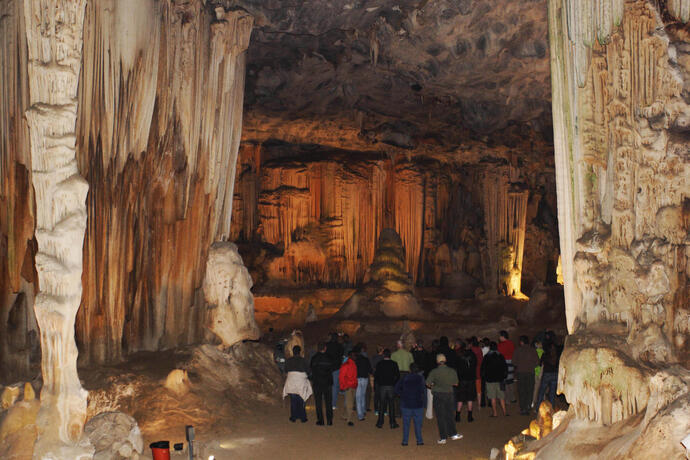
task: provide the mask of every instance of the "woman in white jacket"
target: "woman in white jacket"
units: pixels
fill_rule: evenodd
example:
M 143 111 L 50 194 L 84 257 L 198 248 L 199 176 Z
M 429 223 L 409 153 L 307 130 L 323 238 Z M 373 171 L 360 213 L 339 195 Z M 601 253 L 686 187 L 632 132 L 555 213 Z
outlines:
M 292 357 L 286 360 L 286 368 L 287 376 L 283 390 L 283 398 L 289 394 L 291 402 L 290 421 L 294 422 L 299 418 L 303 423 L 307 422 L 305 403 L 312 393 L 312 388 L 307 373 L 309 368 L 305 358 L 300 355 L 302 350 L 299 345 L 295 345 L 292 349 Z

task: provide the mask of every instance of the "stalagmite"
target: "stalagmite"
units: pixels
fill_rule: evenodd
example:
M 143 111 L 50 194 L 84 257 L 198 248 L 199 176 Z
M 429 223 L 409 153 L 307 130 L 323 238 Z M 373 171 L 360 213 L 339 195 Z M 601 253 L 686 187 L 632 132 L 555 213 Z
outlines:
M 43 385 L 37 423 L 39 430 L 33 458 L 89 458 L 94 451 L 87 439 L 80 443 L 86 415 L 86 392 L 81 386 L 76 370 L 77 352 L 74 336 L 74 324 L 82 293 L 82 250 L 87 217 L 85 203 L 89 185 L 78 172 L 75 148 L 75 130 L 78 106 L 77 94 L 82 54 L 82 37 L 85 1 L 50 1 L 26 0 L 24 15 L 26 22 L 30 106 L 26 113 L 31 140 L 32 180 L 36 198 L 36 237 L 38 244 L 36 263 L 40 289 L 34 304 L 41 340 Z
M 416 297 L 411 277 L 406 270 L 405 257 L 406 252 L 401 238 L 392 228 L 384 228 L 378 240 L 376 252 L 371 269 L 371 280 L 361 288 L 356 291 L 345 303 L 337 315 L 346 318 L 379 318 L 383 317 L 396 318 L 422 318 L 426 315 L 421 309 Z
M 218 242 L 212 245 L 209 252 L 203 286 L 205 300 L 214 307 L 210 313 L 208 328 L 220 338 L 224 347 L 229 347 L 243 340 L 255 340 L 259 338 L 260 333 L 254 317 L 254 299 L 251 292 L 252 280 L 234 243 Z

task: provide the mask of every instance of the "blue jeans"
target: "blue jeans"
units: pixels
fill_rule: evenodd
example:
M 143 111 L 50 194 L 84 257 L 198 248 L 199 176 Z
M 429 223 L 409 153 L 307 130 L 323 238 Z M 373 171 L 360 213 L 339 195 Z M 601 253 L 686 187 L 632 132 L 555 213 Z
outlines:
M 308 419 L 307 418 L 305 408 L 305 404 L 303 400 L 300 395 L 294 394 L 289 394 L 291 402 L 291 411 L 290 420 L 296 420 L 298 419 L 304 422 Z
M 549 390 L 549 399 L 552 406 L 553 406 L 556 394 L 557 389 L 557 385 L 558 373 L 544 372 L 542 376 L 537 399 L 536 405 L 536 409 L 538 412 L 539 406 L 544 399 L 546 391 Z
M 335 408 L 337 407 L 337 400 L 339 392 L 339 369 L 332 372 L 333 381 L 332 392 L 332 407 Z
M 401 407 L 403 426 L 403 435 L 402 444 L 408 444 L 409 436 L 410 420 L 412 419 L 414 424 L 415 436 L 417 444 L 423 443 L 422 432 L 422 425 L 424 408 L 417 408 L 413 409 Z
M 358 383 L 356 391 L 356 404 L 358 419 L 363 420 L 366 414 L 366 391 L 368 384 L 368 378 L 357 378 Z

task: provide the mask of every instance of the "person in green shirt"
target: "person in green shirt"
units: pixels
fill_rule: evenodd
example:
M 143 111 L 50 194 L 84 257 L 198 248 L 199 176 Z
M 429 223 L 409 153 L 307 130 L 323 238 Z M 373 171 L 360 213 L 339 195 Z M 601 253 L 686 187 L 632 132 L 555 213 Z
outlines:
M 404 349 L 402 341 L 398 340 L 396 344 L 397 348 L 395 352 L 391 354 L 391 358 L 398 366 L 402 376 L 410 372 L 410 366 L 414 361 L 412 353 Z
M 455 415 L 455 404 L 453 387 L 458 384 L 458 379 L 457 372 L 446 365 L 446 358 L 444 354 L 438 354 L 436 358 L 438 366 L 430 372 L 427 381 L 427 386 L 431 389 L 433 397 L 433 408 L 436 415 L 439 432 L 439 437 L 438 444 L 446 444 L 448 438 L 455 440 L 461 439 L 463 436 L 457 433 L 454 417 Z

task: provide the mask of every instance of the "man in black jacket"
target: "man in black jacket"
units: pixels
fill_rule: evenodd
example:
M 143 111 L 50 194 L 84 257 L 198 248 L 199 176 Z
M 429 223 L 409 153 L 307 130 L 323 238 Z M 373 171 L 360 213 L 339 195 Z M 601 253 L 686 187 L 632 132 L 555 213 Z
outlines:
M 326 344 L 321 341 L 318 345 L 318 352 L 312 357 L 310 365 L 315 401 L 317 420 L 316 425 L 324 425 L 322 405 L 322 400 L 325 401 L 327 425 L 332 425 L 333 414 L 332 403 L 332 394 L 333 376 L 332 378 L 333 365 L 330 358 L 326 353 Z
M 339 342 L 337 333 L 331 333 L 330 340 L 327 344 L 326 354 L 329 356 L 332 366 L 332 379 L 333 383 L 332 388 L 332 409 L 335 409 L 337 405 L 337 400 L 340 389 L 339 388 L 339 373 L 340 367 L 343 361 L 344 353 L 344 346 Z
M 389 414 L 389 420 L 391 429 L 400 426 L 396 423 L 395 416 L 395 403 L 394 405 L 395 393 L 394 388 L 400 377 L 399 369 L 396 363 L 391 360 L 391 353 L 389 349 L 384 349 L 384 359 L 378 363 L 375 372 L 375 381 L 379 391 L 380 401 L 379 416 L 376 424 L 377 428 L 382 428 L 384 421 L 384 415 L 387 410 Z
M 456 370 L 458 375 L 459 383 L 456 389 L 456 399 L 457 403 L 456 416 L 456 422 L 459 422 L 461 414 L 463 403 L 467 402 L 468 422 L 473 422 L 473 402 L 476 398 L 476 372 L 477 360 L 475 354 L 466 345 L 464 341 L 459 341 L 457 345 L 457 366 Z
M 492 417 L 497 417 L 496 399 L 499 399 L 504 415 L 508 415 L 506 411 L 505 402 L 505 389 L 501 387 L 507 376 L 508 369 L 505 358 L 498 352 L 497 342 L 492 341 L 490 344 L 490 349 L 486 356 L 484 356 L 481 367 L 481 374 L 486 382 L 486 394 L 488 399 L 490 399 L 492 407 Z

